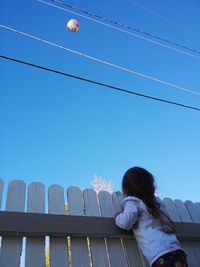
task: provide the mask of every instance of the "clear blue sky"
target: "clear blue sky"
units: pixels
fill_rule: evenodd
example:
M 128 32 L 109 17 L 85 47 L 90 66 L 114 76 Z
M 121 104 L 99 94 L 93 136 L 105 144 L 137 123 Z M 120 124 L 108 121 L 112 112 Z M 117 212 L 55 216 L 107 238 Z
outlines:
M 200 113 L 193 111 L 113 91 L 100 87 L 0 59 L 0 177 L 7 183 L 13 179 L 22 179 L 27 183 L 34 181 L 40 181 L 47 185 L 58 183 L 65 187 L 76 184 L 82 188 L 91 187 L 90 183 L 95 173 L 112 182 L 116 191 L 120 189 L 122 176 L 126 169 L 135 165 L 145 167 L 155 175 L 161 198 L 167 197 L 200 201 Z M 111 62 L 182 86 L 200 92 L 200 60 L 176 52 L 114 30 L 63 11 L 45 5 L 34 0 L 2 0 L 0 6 L 1 11 L 0 18 L 1 23 L 73 49 Z M 200 50 L 200 4 L 198 0 L 170 0 L 164 1 L 130 0 L 66 1 L 65 2 L 87 10 L 198 50 Z M 14 57 L 99 81 L 143 93 L 195 106 L 200 107 L 200 97 L 123 72 L 101 64 L 21 36 L 0 28 L 1 54 Z M 66 28 L 66 24 L 70 18 L 79 19 L 80 31 L 71 34 Z M 145 9 L 149 9 L 168 19 L 169 22 Z M 135 2 L 141 4 L 144 8 L 137 6 Z

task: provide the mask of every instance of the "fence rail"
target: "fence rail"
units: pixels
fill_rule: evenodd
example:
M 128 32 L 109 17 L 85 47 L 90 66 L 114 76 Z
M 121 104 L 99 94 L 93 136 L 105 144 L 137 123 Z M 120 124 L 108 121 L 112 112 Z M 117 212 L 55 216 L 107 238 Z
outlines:
M 125 238 L 133 238 L 133 231 L 125 231 L 115 226 L 113 218 L 103 218 L 87 216 L 60 215 L 42 214 L 34 213 L 12 212 L 0 211 L 0 236 L 6 236 L 39 237 L 43 236 L 60 237 L 64 237 L 68 236 L 75 237 L 98 237 Z M 176 233 L 177 237 L 181 240 L 200 240 L 200 224 L 196 223 L 184 223 L 176 222 Z

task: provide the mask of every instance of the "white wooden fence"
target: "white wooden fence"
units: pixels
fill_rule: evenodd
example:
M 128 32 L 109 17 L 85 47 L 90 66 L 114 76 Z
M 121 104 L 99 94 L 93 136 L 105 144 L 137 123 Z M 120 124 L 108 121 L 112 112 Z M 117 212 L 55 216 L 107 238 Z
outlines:
M 36 182 L 31 183 L 28 187 L 26 197 L 26 184 L 22 181 L 12 181 L 8 187 L 5 211 L 12 212 L 45 213 L 45 208 L 48 209 L 48 214 L 65 215 L 65 202 L 68 206 L 68 215 L 74 215 L 104 217 L 113 217 L 114 212 L 119 212 L 121 208 L 122 195 L 118 192 L 114 192 L 111 196 L 108 192 L 100 192 L 97 196 L 94 190 L 90 189 L 86 189 L 82 191 L 77 187 L 70 187 L 65 191 L 60 185 L 53 185 L 48 188 L 48 203 L 45 203 L 45 187 L 42 183 Z M 50 252 L 50 267 L 65 267 L 69 266 L 78 267 L 139 267 L 148 266 L 138 249 L 134 238 L 129 238 L 95 237 L 95 232 L 92 237 L 77 237 L 73 235 L 70 238 L 70 243 L 68 236 L 50 236 L 49 242 Z M 28 267 L 45 267 L 45 236 L 32 237 L 30 236 L 25 238 L 25 247 L 23 248 L 23 236 L 6 236 L 2 234 L 2 238 L 0 252 L 0 267 L 19 267 L 21 258 L 22 247 L 24 251 L 25 257 L 23 266 Z M 170 216 L 174 221 L 200 224 L 200 203 L 193 203 L 190 201 L 183 202 L 179 200 L 173 201 L 166 197 L 163 202 Z M 191 240 L 182 238 L 180 241 L 182 246 L 188 254 L 189 267 L 200 267 L 200 233 L 197 239 Z M 3 181 L 0 180 L 0 210 L 3 191 Z M 1 220 L 0 222 L 0 232 L 1 230 Z M 80 224 L 80 229 L 84 226 Z

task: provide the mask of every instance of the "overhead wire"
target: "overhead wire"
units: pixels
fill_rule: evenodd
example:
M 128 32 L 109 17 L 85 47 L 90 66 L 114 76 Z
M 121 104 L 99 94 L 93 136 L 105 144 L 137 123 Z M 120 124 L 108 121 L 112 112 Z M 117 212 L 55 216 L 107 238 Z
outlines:
M 78 55 L 86 58 L 103 64 L 132 74 L 135 75 L 139 76 L 143 78 L 151 80 L 158 83 L 164 84 L 170 87 L 178 89 L 192 94 L 200 96 L 200 93 L 184 87 L 178 85 L 173 83 L 167 82 L 151 76 L 123 67 L 120 66 L 104 60 L 91 56 L 88 55 L 78 51 L 68 48 L 63 46 L 35 36 L 12 28 L 2 24 L 0 24 L 0 27 L 5 29 L 16 33 L 35 40 L 42 42 L 47 44 L 64 50 Z
M 195 58 L 200 59 L 200 57 L 198 56 L 182 50 L 183 49 L 199 54 L 200 54 L 200 51 L 179 44 L 175 42 L 173 42 L 167 39 L 162 38 L 153 34 L 143 31 L 139 29 L 128 26 L 112 20 L 87 11 L 80 8 L 78 8 L 72 5 L 67 4 L 61 1 L 55 0 L 50 0 L 48 1 L 54 2 L 73 9 L 86 14 L 87 16 L 80 14 L 81 13 L 74 12 L 65 8 L 52 4 L 43 0 L 37 0 L 37 1 L 53 7 L 59 9 L 63 10 L 76 15 L 87 19 L 111 28 L 125 33 L 142 39 L 153 43 L 161 46 L 175 51 Z M 176 48 L 151 39 L 149 37 L 151 37 L 160 41 L 162 41 L 166 43 L 171 44 L 177 47 L 182 48 L 180 49 Z M 119 28 L 120 27 L 121 27 L 129 30 L 133 30 L 137 32 L 138 34 L 126 30 Z M 106 21 L 107 23 L 97 20 L 94 17 Z M 146 37 L 139 35 L 140 34 L 142 34 L 148 36 Z M 115 26 L 113 26 L 109 24 L 108 23 L 110 23 L 115 24 Z M 87 17 L 89 16 L 93 18 Z
M 140 3 L 139 3 L 134 0 L 129 0 L 131 4 L 135 5 L 143 9 L 149 13 L 150 13 L 169 23 L 174 26 L 180 30 L 184 31 L 188 33 L 194 37 L 198 38 L 200 41 L 200 36 L 198 36 L 192 32 L 188 29 L 178 24 L 173 21 L 172 21 L 168 18 L 144 6 Z M 197 53 L 200 53 L 199 51 L 193 49 L 180 45 L 180 47 L 184 47 L 182 48 L 188 49 Z M 174 43 L 172 42 L 171 42 L 172 44 Z M 177 45 L 179 45 L 178 43 Z
M 10 57 L 4 55 L 0 55 L 0 59 L 1 58 L 5 60 L 13 61 L 21 64 L 36 68 L 46 71 L 61 75 L 66 76 L 71 78 L 76 79 L 90 83 L 95 84 L 99 86 L 110 88 L 110 89 L 138 96 L 145 98 L 150 99 L 154 101 L 157 101 L 173 105 L 185 108 L 190 109 L 197 111 L 200 111 L 200 108 L 195 107 L 176 102 L 171 101 L 164 99 L 151 96 L 122 88 L 118 87 L 92 80 L 82 77 L 74 75 L 64 72 L 49 68 L 29 62 Z

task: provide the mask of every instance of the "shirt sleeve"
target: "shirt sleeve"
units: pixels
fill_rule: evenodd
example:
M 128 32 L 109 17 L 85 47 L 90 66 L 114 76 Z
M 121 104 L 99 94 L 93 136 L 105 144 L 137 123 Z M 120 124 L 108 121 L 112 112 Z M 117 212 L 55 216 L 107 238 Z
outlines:
M 115 222 L 117 226 L 123 229 L 130 230 L 136 222 L 138 218 L 138 209 L 136 204 L 135 201 L 131 200 L 128 200 L 124 203 L 124 207 L 123 212 L 122 212 L 118 215 L 115 218 Z

